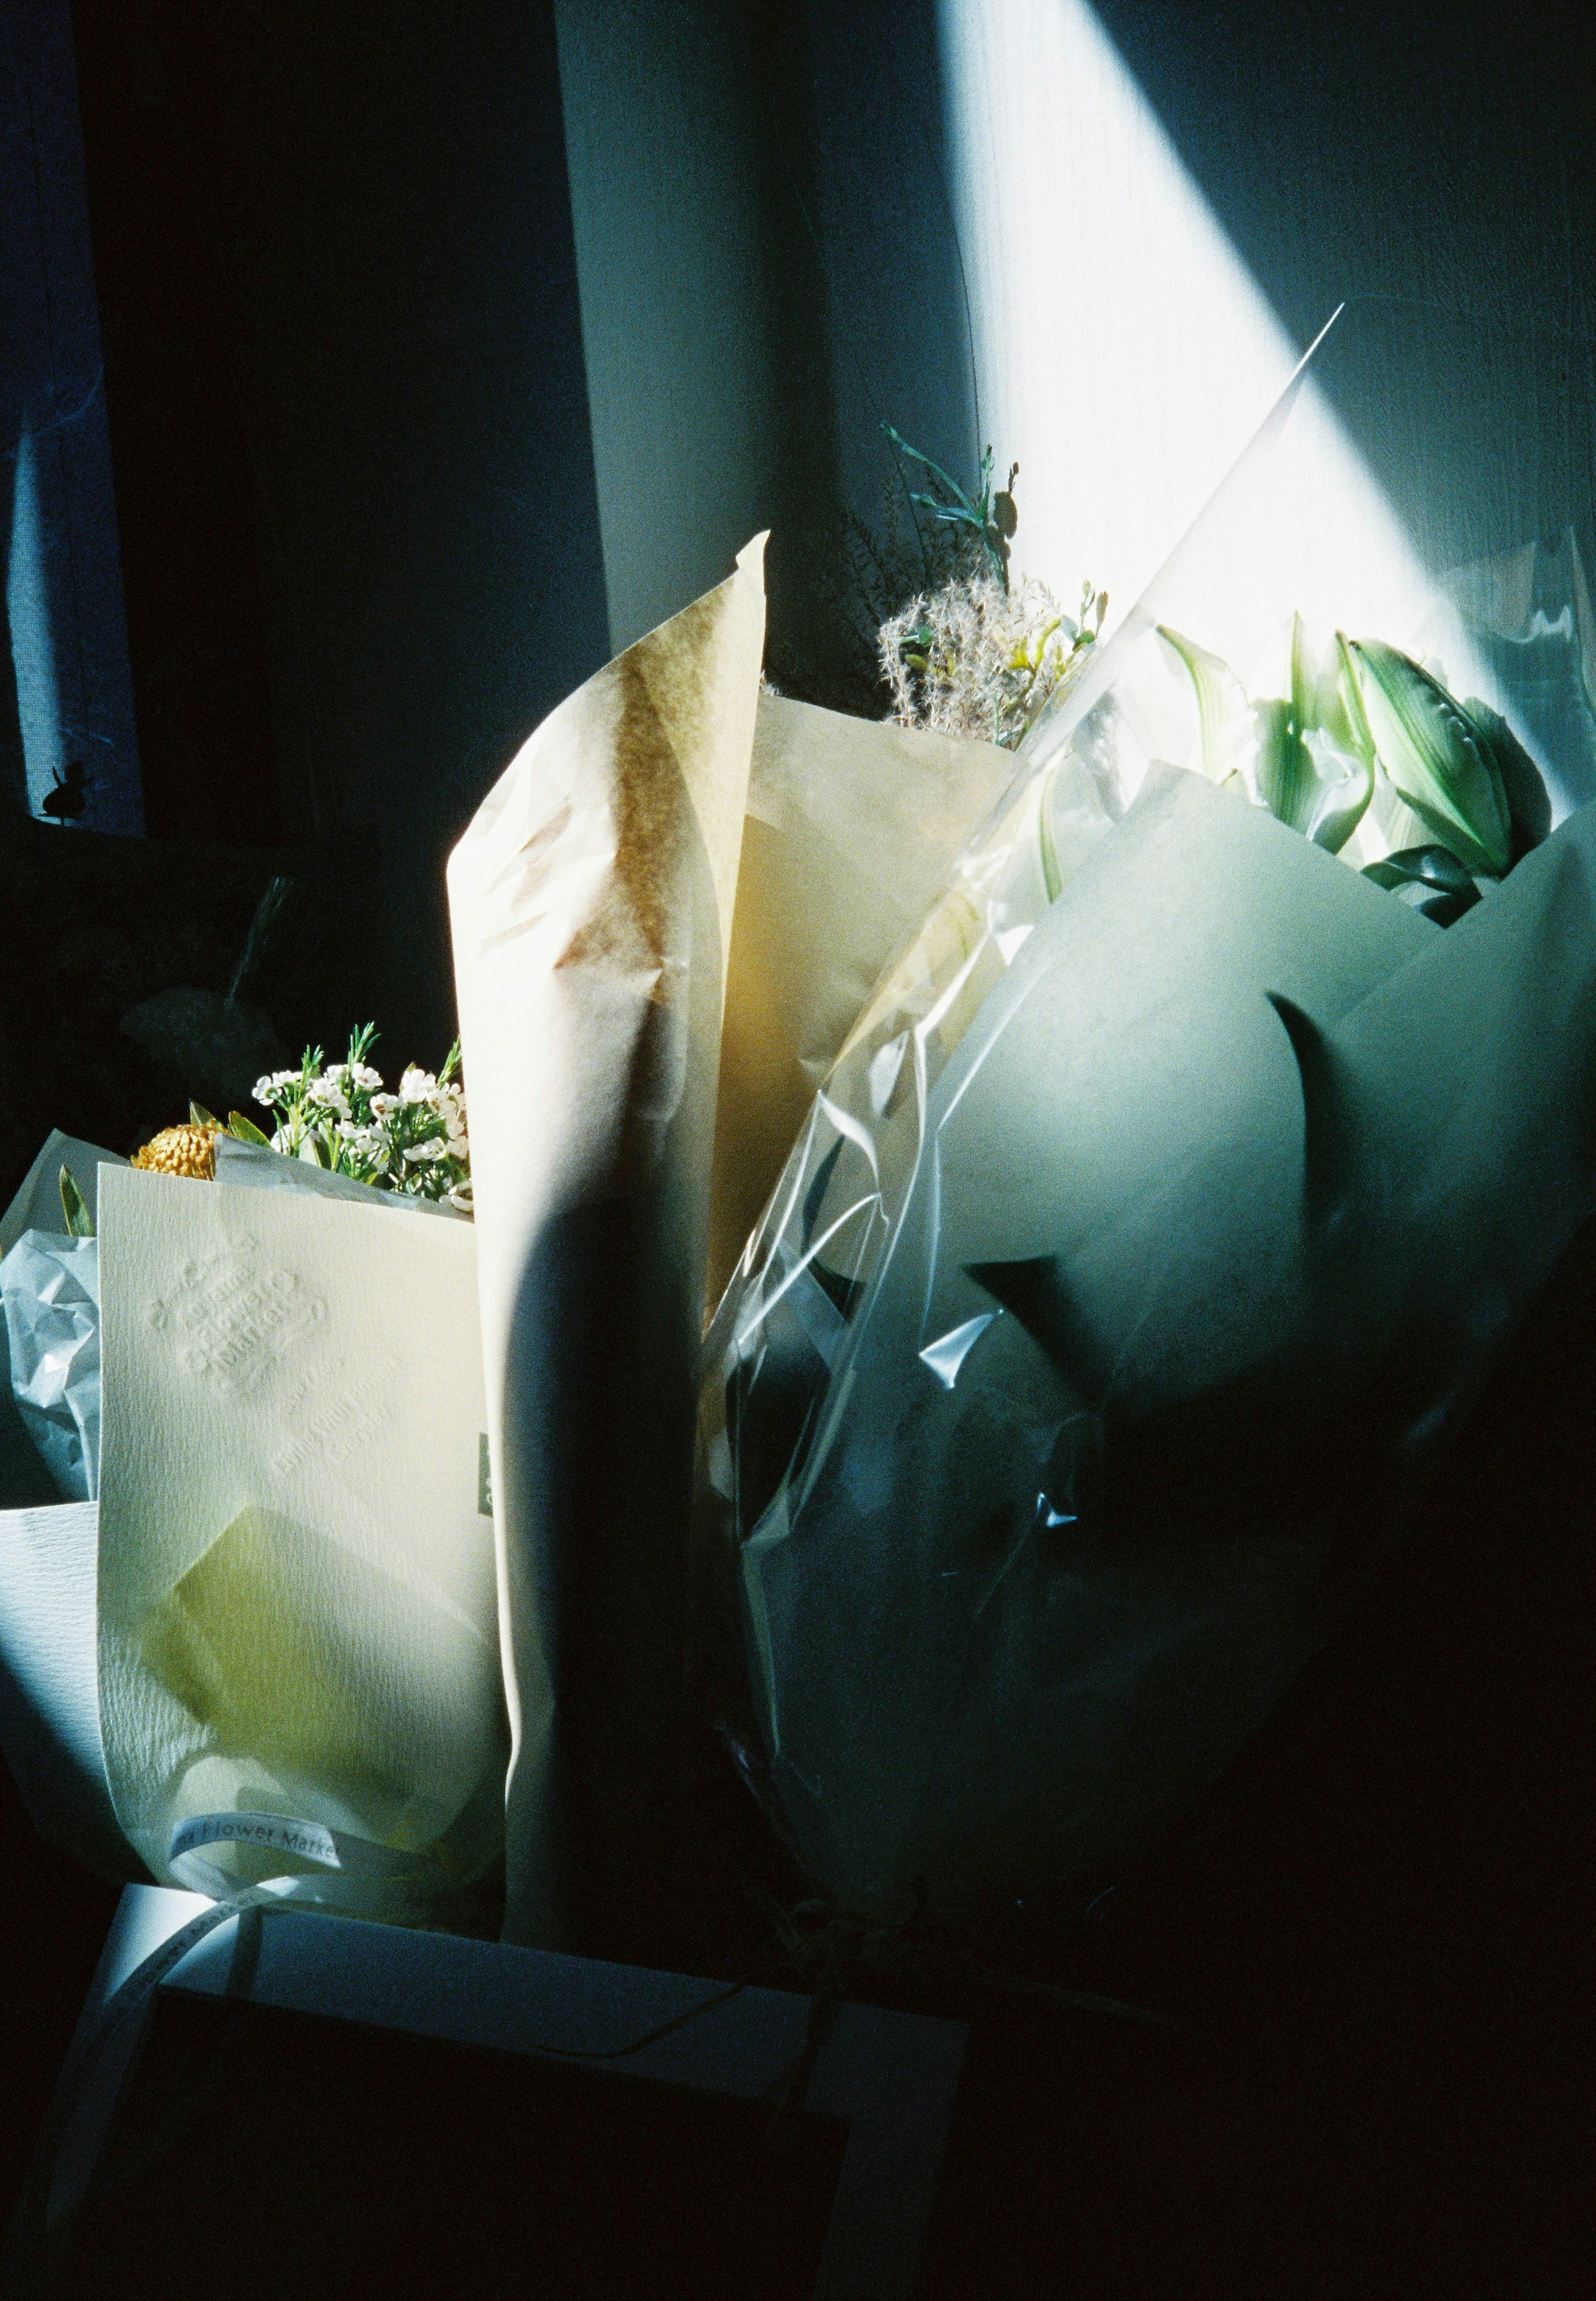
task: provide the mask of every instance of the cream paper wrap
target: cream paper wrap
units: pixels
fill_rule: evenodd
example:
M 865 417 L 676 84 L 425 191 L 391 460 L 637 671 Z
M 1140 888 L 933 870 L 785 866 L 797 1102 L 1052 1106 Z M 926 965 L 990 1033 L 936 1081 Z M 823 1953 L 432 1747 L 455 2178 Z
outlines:
M 198 1817 L 243 1812 L 346 1834 L 368 1847 L 393 1886 L 330 1876 L 316 1892 L 371 1912 L 444 1913 L 497 1854 L 504 1751 L 491 1528 L 479 1504 L 482 1407 L 472 1233 L 464 1223 L 410 1219 L 385 1207 L 102 1167 L 99 1198 L 104 1385 L 97 1593 L 101 1728 L 111 1795 L 121 1828 L 161 1883 L 186 1882 L 171 1866 L 173 1830 Z M 236 1881 L 299 1864 L 246 1849 L 213 1857 Z
M 1013 754 L 985 742 L 849 717 L 765 691 L 759 695 L 731 950 L 713 1167 L 706 1309 L 713 1310 L 746 1247 L 820 1088 L 890 962 L 915 936 L 965 843 L 1009 789 L 1017 770 Z
M 1014 762 L 993 748 L 848 719 L 761 691 L 761 545 L 754 543 L 731 579 L 608 665 L 539 727 L 490 793 L 450 859 L 448 882 L 471 1131 L 505 1673 L 514 1741 L 506 1812 L 507 1938 L 628 1953 L 646 1938 L 651 1887 L 665 1879 L 679 1735 L 695 1382 L 702 1313 L 731 1273 L 810 1101 L 886 962 L 914 930 L 955 856 L 1009 782 Z

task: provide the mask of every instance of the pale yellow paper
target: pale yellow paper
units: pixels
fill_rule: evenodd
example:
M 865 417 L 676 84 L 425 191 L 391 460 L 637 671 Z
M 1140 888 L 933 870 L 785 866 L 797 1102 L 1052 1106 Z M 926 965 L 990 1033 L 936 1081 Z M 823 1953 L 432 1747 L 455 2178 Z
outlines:
M 845 716 L 765 691 L 759 698 L 730 958 L 713 1171 L 706 1307 L 713 1309 L 777 1180 L 810 1106 L 884 968 L 922 925 L 959 852 L 1004 792 L 1016 770 L 1014 756 L 992 745 Z
M 464 1881 L 494 1854 L 505 1756 L 490 1520 L 478 1510 L 482 1402 L 473 1238 L 467 1225 L 397 1221 L 383 1209 L 105 1167 L 99 1180 L 104 1389 L 98 1599 L 101 1718 L 110 1791 L 121 1826 L 158 1880 L 173 1882 L 167 1858 L 173 1826 L 193 1815 L 235 1808 L 293 1815 L 411 1853 L 436 1851 L 442 1878 Z

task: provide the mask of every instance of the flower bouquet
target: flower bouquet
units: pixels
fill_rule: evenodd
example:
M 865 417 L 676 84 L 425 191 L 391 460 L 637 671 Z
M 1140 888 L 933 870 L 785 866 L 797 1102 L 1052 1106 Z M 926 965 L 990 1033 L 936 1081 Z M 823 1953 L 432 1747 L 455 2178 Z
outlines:
M 733 579 L 636 644 L 552 714 L 504 774 L 450 858 L 449 889 L 461 1031 L 472 1093 L 472 1173 L 506 1685 L 514 1740 L 506 1803 L 508 1937 L 580 1940 L 621 1954 L 641 1948 L 673 1874 L 681 1738 L 694 1406 L 706 1290 L 718 1292 L 864 998 L 1002 784 L 1011 763 L 995 746 L 847 718 L 761 691 L 763 539 L 745 548 Z
M 439 1079 L 411 1067 L 391 1095 L 369 1061 L 369 1026 L 338 1065 L 309 1050 L 299 1070 L 262 1078 L 255 1099 L 280 1121 L 273 1138 L 237 1111 L 226 1128 L 197 1105 L 128 1161 L 52 1136 L 7 1218 L 1 1266 L 13 1397 L 64 1503 L 0 1514 L 6 1554 L 5 1662 L 23 1701 L 21 1785 L 40 1826 L 94 1865 L 123 1875 L 130 1848 L 157 1878 L 224 1896 L 283 1875 L 300 1896 L 391 1916 L 468 1922 L 501 1840 L 503 1745 L 491 1536 L 483 1484 L 480 1367 L 465 1125 L 455 1052 Z
M 760 691 L 763 598 L 756 548 L 737 577 L 621 657 L 542 725 L 490 794 L 450 868 L 460 1003 L 471 1083 L 471 1135 L 456 1059 L 384 1090 L 365 1031 L 330 1066 L 317 1050 L 256 1084 L 264 1128 L 197 1108 L 126 1163 L 54 1135 L 6 1217 L 14 1388 L 46 1372 L 56 1438 L 77 1446 L 79 1500 L 0 1511 L 0 1734 L 40 1828 L 98 1868 L 233 1895 L 287 1878 L 291 1898 L 433 1924 L 478 1925 L 506 1833 L 506 1710 L 515 1735 L 509 1781 L 510 1930 L 520 1938 L 642 1945 L 636 1876 L 673 1810 L 696 1370 L 707 1268 L 719 1293 L 812 1096 L 890 951 L 909 933 L 1012 764 L 991 746 L 838 718 Z M 87 1274 L 82 1299 L 38 1277 L 69 1265 Z
M 700 1510 L 721 1714 L 744 1766 L 811 1879 L 846 1909 L 977 1911 L 1086 1870 L 1215 1777 L 1269 1711 L 1400 1527 L 1403 1507 L 1596 1198 L 1596 718 L 1567 714 L 1560 744 L 1542 739 L 1529 648 L 1492 648 L 1479 568 L 1432 576 L 1349 453 L 1321 389 L 1335 339 L 1301 368 L 1257 440 L 1146 597 L 1025 738 L 1015 779 L 852 1030 L 713 1320 L 701 1394 Z
M 1 1514 L 9 1671 L 76 1754 L 71 1802 L 34 1806 L 71 1843 L 108 1832 L 159 1878 L 456 1924 L 503 1846 L 507 1937 L 644 1955 L 670 1869 L 690 1610 L 700 1684 L 810 1877 L 853 1911 L 982 1904 L 1086 1863 L 1216 1774 L 1279 1696 L 1400 1520 L 1402 1502 L 1596 1197 L 1589 1098 L 1596 1034 L 1596 753 L 1572 704 L 1549 735 L 1492 565 L 1434 578 L 1348 459 L 1315 383 L 1321 351 L 1149 594 L 1106 640 L 1081 622 L 1021 632 L 1031 595 L 1001 584 L 970 627 L 992 742 L 971 740 L 944 690 L 962 629 L 915 607 L 905 702 L 929 696 L 940 725 L 853 721 L 763 690 L 761 553 L 569 697 L 511 761 L 450 858 L 448 886 L 471 1135 L 451 1067 L 385 1094 L 358 1040 L 344 1065 L 267 1077 L 275 1141 L 198 1113 L 153 1171 L 71 1166 L 96 1228 L 101 1389 L 97 1499 Z M 48 1145 L 13 1226 L 38 1228 L 56 1178 Z

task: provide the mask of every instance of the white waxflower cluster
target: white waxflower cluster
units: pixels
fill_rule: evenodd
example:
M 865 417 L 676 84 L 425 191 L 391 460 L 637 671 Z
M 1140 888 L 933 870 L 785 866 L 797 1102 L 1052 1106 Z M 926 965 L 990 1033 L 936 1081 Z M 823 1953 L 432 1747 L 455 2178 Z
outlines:
M 324 1066 L 322 1049 L 307 1050 L 300 1068 L 272 1073 L 255 1082 L 255 1100 L 279 1117 L 271 1147 L 363 1183 L 447 1203 L 467 1215 L 472 1210 L 466 1115 L 457 1041 L 438 1075 L 410 1065 L 403 1073 L 397 1093 L 386 1091 L 381 1075 L 365 1058 L 378 1033 L 370 1024 L 352 1034 L 347 1060 Z

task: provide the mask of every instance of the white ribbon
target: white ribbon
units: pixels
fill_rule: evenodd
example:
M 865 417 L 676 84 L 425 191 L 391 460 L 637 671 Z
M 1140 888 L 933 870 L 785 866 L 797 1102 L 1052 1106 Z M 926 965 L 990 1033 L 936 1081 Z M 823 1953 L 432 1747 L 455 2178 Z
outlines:
M 397 1851 L 312 1820 L 240 1809 L 197 1815 L 180 1823 L 173 1831 L 168 1857 L 170 1868 L 186 1887 L 222 1901 L 238 1894 L 241 1882 L 205 1856 L 202 1849 L 209 1845 L 243 1845 L 315 1866 L 295 1880 L 303 1887 L 313 1881 L 321 1888 L 335 1878 L 344 1889 L 330 1898 L 354 1904 L 376 1898 L 391 1902 L 396 1893 L 430 1876 L 436 1884 L 436 1867 L 422 1856 Z

